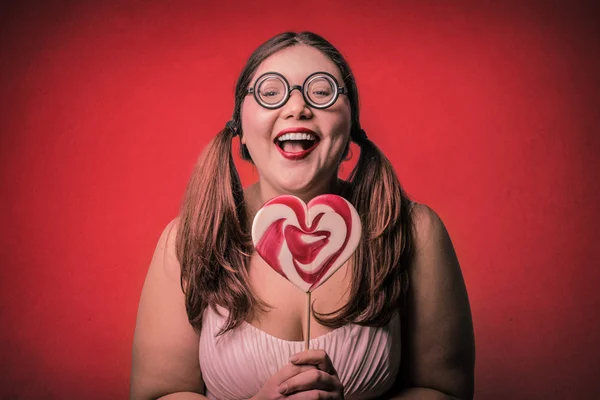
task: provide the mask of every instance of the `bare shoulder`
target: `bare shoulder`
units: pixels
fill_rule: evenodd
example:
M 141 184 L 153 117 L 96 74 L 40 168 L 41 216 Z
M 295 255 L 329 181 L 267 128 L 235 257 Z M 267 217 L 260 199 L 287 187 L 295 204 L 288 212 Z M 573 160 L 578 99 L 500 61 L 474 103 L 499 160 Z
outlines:
M 414 255 L 412 263 L 407 268 L 409 276 L 409 288 L 406 306 L 403 313 L 403 342 L 402 381 L 404 387 L 423 387 L 433 389 L 457 398 L 473 398 L 474 364 L 475 353 L 473 327 L 468 296 L 461 269 L 449 234 L 441 218 L 432 208 L 422 204 L 415 204 L 412 209 L 414 229 Z
M 447 235 L 447 230 L 440 216 L 431 208 L 427 205 L 420 203 L 415 203 L 411 210 L 415 232 L 415 242 L 416 248 L 421 250 L 429 244 L 431 244 L 432 238 Z
M 177 236 L 178 220 L 175 219 L 168 223 L 160 235 L 146 276 L 139 302 L 132 352 L 132 367 L 130 387 L 132 399 L 158 398 L 170 393 L 186 391 L 202 393 L 203 387 L 200 370 L 198 348 L 199 337 L 188 320 L 185 305 L 185 298 L 180 282 L 180 265 L 177 258 L 175 245 Z
M 460 266 L 448 231 L 444 223 L 438 213 L 430 207 L 424 204 L 415 203 L 411 210 L 414 228 L 414 244 L 415 254 L 414 261 L 409 268 L 414 273 L 417 268 L 421 272 L 452 273 L 460 273 Z

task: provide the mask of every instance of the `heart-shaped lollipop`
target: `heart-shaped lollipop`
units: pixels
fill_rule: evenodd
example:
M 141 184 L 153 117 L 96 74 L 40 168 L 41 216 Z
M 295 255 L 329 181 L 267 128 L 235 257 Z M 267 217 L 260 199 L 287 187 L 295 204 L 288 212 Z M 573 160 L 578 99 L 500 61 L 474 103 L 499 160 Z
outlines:
M 360 240 L 362 230 L 359 215 L 351 203 L 337 195 L 322 195 L 314 198 L 307 205 L 299 198 L 289 195 L 282 195 L 270 200 L 259 210 L 254 219 L 252 229 L 252 238 L 257 252 L 273 269 L 303 291 L 309 293 L 321 285 L 346 262 L 355 250 Z

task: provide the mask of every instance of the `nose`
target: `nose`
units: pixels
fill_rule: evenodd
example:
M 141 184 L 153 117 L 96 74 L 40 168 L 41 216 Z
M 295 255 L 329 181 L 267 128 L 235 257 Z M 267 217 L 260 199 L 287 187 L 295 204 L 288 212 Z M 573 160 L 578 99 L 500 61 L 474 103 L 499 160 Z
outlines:
M 290 90 L 290 96 L 288 100 L 282 108 L 282 114 L 283 118 L 287 118 L 291 117 L 295 119 L 307 119 L 312 117 L 312 112 L 306 103 L 303 96 L 302 92 L 302 88 L 299 86 L 293 86 Z M 297 92 L 294 90 L 297 89 Z

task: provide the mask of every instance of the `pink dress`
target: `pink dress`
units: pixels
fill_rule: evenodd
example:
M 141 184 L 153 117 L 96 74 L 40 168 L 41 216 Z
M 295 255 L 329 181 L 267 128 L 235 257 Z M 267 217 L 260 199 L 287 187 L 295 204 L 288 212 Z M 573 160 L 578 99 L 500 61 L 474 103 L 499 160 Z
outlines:
M 221 316 L 208 307 L 204 314 L 199 346 L 200 365 L 206 388 L 206 395 L 209 399 L 230 400 L 248 399 L 255 395 L 266 381 L 287 363 L 290 356 L 304 350 L 304 342 L 283 340 L 268 334 L 246 322 L 236 329 L 218 338 L 214 337 L 224 323 L 227 311 L 220 307 Z M 386 326 L 378 328 L 348 324 L 310 341 L 310 348 L 324 349 L 329 355 L 341 381 L 344 386 L 346 399 L 374 399 L 386 392 L 392 385 L 398 373 L 401 355 L 400 318 L 396 313 Z

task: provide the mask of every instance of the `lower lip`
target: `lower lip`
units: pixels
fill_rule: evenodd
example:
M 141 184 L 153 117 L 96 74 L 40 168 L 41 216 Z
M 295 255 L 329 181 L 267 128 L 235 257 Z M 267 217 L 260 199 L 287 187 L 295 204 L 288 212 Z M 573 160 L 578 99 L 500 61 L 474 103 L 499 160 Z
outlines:
M 315 141 L 315 143 L 309 148 L 300 152 L 295 152 L 293 153 L 289 152 L 285 152 L 278 144 L 274 144 L 279 151 L 282 155 L 284 157 L 289 160 L 298 160 L 302 159 L 306 157 L 318 146 L 319 142 L 320 141 Z

